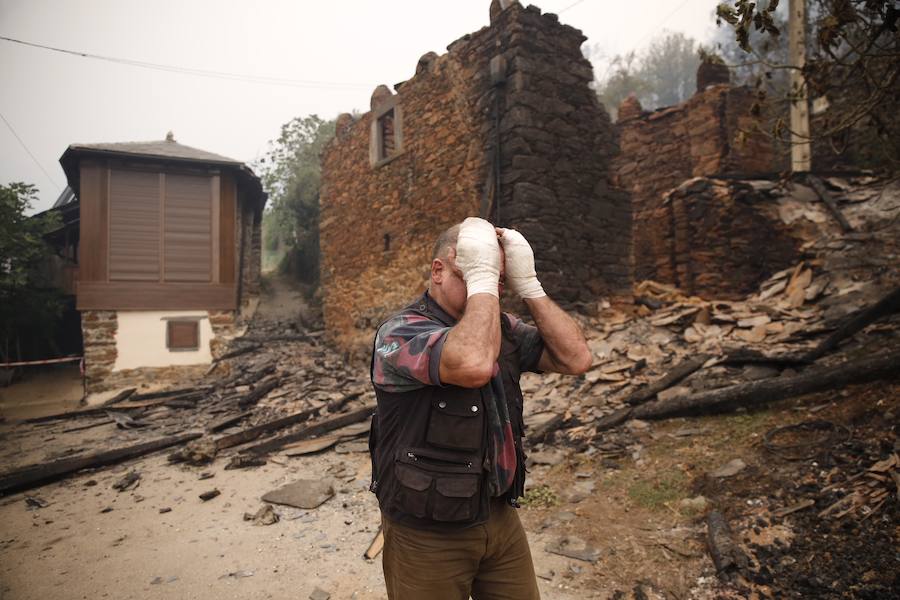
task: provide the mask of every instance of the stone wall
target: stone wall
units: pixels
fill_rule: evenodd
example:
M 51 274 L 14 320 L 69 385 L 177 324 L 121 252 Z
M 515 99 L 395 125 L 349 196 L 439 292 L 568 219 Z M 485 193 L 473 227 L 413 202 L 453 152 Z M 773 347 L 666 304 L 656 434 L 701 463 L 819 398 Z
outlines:
M 114 367 L 117 356 L 116 342 L 117 318 L 115 311 L 86 310 L 81 312 L 81 322 L 84 353 L 83 353 L 85 386 L 88 392 L 100 391 L 108 388 L 107 384 Z
M 238 262 L 240 282 L 240 297 L 238 301 L 239 308 L 251 298 L 259 296 L 260 290 L 261 264 L 261 218 L 253 207 L 241 202 L 237 217 L 236 255 Z
M 593 77 L 590 64 L 579 51 L 584 38 L 580 31 L 559 23 L 556 16 L 513 2 L 506 9 L 492 8 L 491 25 L 452 43 L 442 57 L 430 52 L 421 58 L 411 79 L 395 86 L 396 95 L 382 85 L 372 94 L 371 111 L 355 119 L 346 114 L 338 118 L 335 138 L 323 154 L 320 209 L 321 281 L 325 322 L 336 342 L 345 348 L 366 349 L 380 320 L 425 289 L 433 242 L 443 228 L 477 214 L 501 225 L 519 228 L 534 245 L 539 275 L 551 295 L 562 301 L 588 300 L 599 293 L 623 293 L 630 289 L 628 196 L 614 190 L 609 181 L 609 161 L 615 147 L 612 126 L 588 85 Z M 379 154 L 379 118 L 392 108 L 397 153 L 386 157 Z
M 796 264 L 800 256 L 800 242 L 779 216 L 776 204 L 744 182 L 732 182 L 703 178 L 692 178 L 663 196 L 662 202 L 646 219 L 646 235 L 668 251 L 657 256 L 653 267 L 660 280 L 673 284 L 688 294 L 711 298 L 738 299 L 758 290 L 759 284 L 773 273 Z
M 674 284 L 673 274 L 660 266 L 667 264 L 672 253 L 671 238 L 660 234 L 660 225 L 653 221 L 663 205 L 664 193 L 688 179 L 697 176 L 766 174 L 774 170 L 774 152 L 767 136 L 757 133 L 758 121 L 749 113 L 754 101 L 753 92 L 747 87 L 734 87 L 713 80 L 712 84 L 701 89 L 685 103 L 648 113 L 643 111 L 635 98 L 626 99 L 620 108 L 618 125 L 620 152 L 614 161 L 615 183 L 630 192 L 632 204 L 632 229 L 634 272 L 635 280 L 651 279 Z M 698 77 L 701 86 L 710 81 L 708 77 Z
M 586 39 L 578 29 L 559 24 L 554 14 L 543 14 L 531 5 L 525 10 L 507 10 L 514 18 L 504 26 L 511 34 L 503 56 L 509 66 L 501 125 L 502 164 L 500 222 L 521 230 L 535 248 L 537 272 L 551 295 L 561 301 L 591 301 L 601 294 L 624 294 L 630 292 L 630 207 L 627 195 L 610 184 L 610 162 L 617 146 L 611 121 L 589 85 L 593 80 L 592 64 L 582 55 L 581 46 Z

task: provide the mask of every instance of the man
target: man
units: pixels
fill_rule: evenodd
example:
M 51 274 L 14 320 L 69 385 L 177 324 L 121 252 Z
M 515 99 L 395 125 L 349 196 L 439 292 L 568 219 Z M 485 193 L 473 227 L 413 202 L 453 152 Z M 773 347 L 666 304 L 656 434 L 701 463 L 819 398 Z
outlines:
M 376 335 L 371 374 L 378 402 L 370 444 L 373 462 L 373 488 L 382 510 L 385 540 L 383 564 L 388 596 L 392 600 L 449 600 L 540 599 L 529 549 L 516 509 L 517 499 L 524 493 L 525 457 L 521 443 L 523 428 L 520 372 L 527 371 L 581 374 L 591 365 L 591 354 L 576 323 L 545 294 L 535 272 L 533 250 L 521 234 L 511 229 L 496 229 L 484 219 L 470 218 L 443 233 L 435 244 L 427 293 L 381 325 Z M 524 300 L 536 324 L 535 328 L 499 310 L 499 297 L 504 283 Z

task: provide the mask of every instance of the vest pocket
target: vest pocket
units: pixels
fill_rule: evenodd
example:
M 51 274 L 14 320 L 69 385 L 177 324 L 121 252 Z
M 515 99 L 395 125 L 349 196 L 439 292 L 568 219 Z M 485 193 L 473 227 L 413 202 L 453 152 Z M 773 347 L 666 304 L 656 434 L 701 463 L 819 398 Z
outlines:
M 478 466 L 463 459 L 449 461 L 448 457 L 427 455 L 421 450 L 410 450 L 395 465 L 395 477 L 398 484 L 393 500 L 394 507 L 404 512 L 419 518 L 427 518 L 435 521 L 452 522 L 468 521 L 474 519 L 477 515 L 480 496 L 480 475 Z
M 437 447 L 455 450 L 476 451 L 480 449 L 482 444 L 484 422 L 483 411 L 483 405 L 480 394 L 467 393 L 461 398 L 444 397 L 432 398 L 427 432 L 425 437 L 426 442 Z
M 427 514 L 427 507 L 428 491 L 432 485 L 432 477 L 427 473 L 414 469 L 408 465 L 397 464 L 395 470 L 395 476 L 399 484 L 395 501 L 403 511 L 420 518 L 425 518 Z
M 478 500 L 477 494 L 479 481 L 477 475 L 447 475 L 436 479 L 433 509 L 433 518 L 438 521 L 450 522 L 471 520 L 476 516 Z

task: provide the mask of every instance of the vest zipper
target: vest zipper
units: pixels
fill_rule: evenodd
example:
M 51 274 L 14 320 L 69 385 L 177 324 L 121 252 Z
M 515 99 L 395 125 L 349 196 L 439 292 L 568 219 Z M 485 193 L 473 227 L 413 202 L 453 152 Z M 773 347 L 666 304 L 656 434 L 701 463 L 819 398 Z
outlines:
M 433 457 L 420 456 L 412 452 L 407 452 L 407 457 L 414 462 L 418 462 L 420 460 L 425 463 L 446 464 L 464 467 L 468 469 L 471 469 L 473 463 L 470 461 L 455 461 L 435 458 Z

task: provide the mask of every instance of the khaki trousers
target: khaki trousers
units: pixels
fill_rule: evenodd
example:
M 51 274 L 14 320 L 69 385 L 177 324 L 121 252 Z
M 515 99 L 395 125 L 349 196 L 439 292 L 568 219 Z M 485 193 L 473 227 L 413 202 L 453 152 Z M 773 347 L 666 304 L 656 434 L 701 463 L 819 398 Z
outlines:
M 532 559 L 525 533 L 516 510 L 500 499 L 493 499 L 491 507 L 491 516 L 485 524 L 458 531 L 437 533 L 410 528 L 384 518 L 383 523 L 385 543 L 383 551 L 383 568 L 389 600 L 466 600 L 471 596 L 475 600 L 540 600 Z

